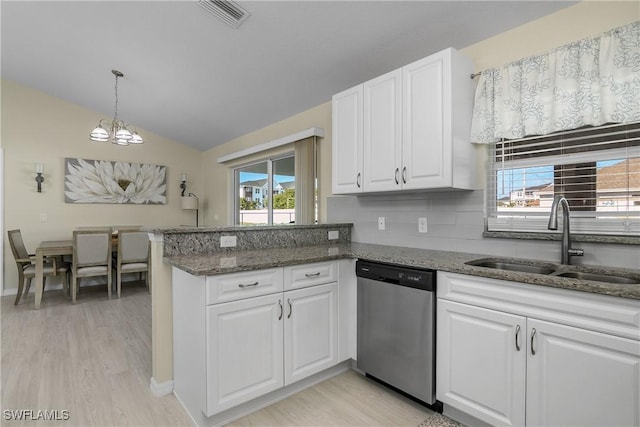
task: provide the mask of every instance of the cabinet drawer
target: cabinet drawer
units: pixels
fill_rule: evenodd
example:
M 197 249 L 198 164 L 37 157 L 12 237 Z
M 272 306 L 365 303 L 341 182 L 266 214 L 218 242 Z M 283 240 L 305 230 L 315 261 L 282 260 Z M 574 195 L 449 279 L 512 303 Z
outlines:
M 437 277 L 438 288 L 437 292 L 438 298 L 539 319 L 618 336 L 636 340 L 640 338 L 640 304 L 635 300 L 577 291 L 460 274 L 439 271 Z
M 327 261 L 317 263 L 297 265 L 284 267 L 284 290 L 288 290 L 302 288 L 310 286 L 335 282 L 337 279 L 337 265 L 335 261 Z
M 246 298 L 269 294 L 283 291 L 283 268 L 275 268 L 260 270 L 243 272 L 206 277 L 206 304 L 208 305 L 238 300 Z

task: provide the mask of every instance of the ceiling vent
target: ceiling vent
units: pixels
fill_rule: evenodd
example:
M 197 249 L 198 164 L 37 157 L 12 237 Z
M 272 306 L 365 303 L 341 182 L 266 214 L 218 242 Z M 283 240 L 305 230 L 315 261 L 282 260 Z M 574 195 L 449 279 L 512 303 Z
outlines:
M 251 14 L 236 3 L 230 0 L 199 0 L 198 4 L 203 8 L 233 28 L 238 28 Z

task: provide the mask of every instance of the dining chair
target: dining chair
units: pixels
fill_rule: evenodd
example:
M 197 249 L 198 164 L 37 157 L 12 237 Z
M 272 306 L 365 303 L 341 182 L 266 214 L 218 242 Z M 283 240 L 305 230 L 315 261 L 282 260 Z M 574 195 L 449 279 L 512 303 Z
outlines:
M 118 245 L 115 270 L 116 268 L 117 294 L 119 299 L 121 296 L 122 275 L 128 273 L 145 273 L 145 282 L 148 289 L 150 285 L 149 280 L 149 266 L 150 244 L 147 232 L 132 230 L 126 230 L 120 229 L 118 235 Z
M 111 260 L 112 242 L 111 227 L 104 227 L 99 229 L 98 228 L 82 230 L 75 230 L 73 233 L 73 252 L 72 275 L 72 302 L 75 304 L 81 278 L 101 276 L 107 276 L 107 287 L 109 300 L 111 297 L 111 287 L 112 281 L 111 276 L 112 258 Z
M 29 253 L 24 244 L 20 229 L 8 230 L 8 238 L 12 252 L 16 262 L 19 277 L 18 288 L 14 305 L 18 304 L 23 294 L 23 289 L 26 296 L 29 292 L 32 280 L 36 276 L 35 255 Z M 63 287 L 65 295 L 68 295 L 69 275 L 70 268 L 68 263 L 62 262 L 55 257 L 51 257 L 46 259 L 43 265 L 43 280 L 46 284 L 47 277 L 55 276 L 59 274 L 64 274 Z M 24 290 L 25 279 L 27 283 Z

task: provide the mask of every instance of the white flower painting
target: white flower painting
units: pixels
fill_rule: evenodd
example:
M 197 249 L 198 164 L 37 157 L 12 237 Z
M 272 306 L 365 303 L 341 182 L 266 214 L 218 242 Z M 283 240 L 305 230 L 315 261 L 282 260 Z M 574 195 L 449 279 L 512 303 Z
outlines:
M 120 162 L 65 158 L 65 202 L 70 203 L 137 204 L 166 204 L 166 166 Z

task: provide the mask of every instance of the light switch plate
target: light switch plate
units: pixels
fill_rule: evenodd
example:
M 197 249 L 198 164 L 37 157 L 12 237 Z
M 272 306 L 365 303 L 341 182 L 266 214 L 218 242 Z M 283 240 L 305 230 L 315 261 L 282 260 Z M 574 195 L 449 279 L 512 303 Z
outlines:
M 225 247 L 235 247 L 237 243 L 237 241 L 236 236 L 221 236 L 220 239 L 220 246 L 224 248 Z
M 328 231 L 328 239 L 331 240 L 335 240 L 339 238 L 339 231 L 337 230 L 330 230 L 332 231 Z
M 385 217 L 379 217 L 378 220 L 378 230 L 385 230 Z
M 419 233 L 427 233 L 427 218 L 425 217 L 420 217 L 422 218 L 418 218 L 418 229 Z

